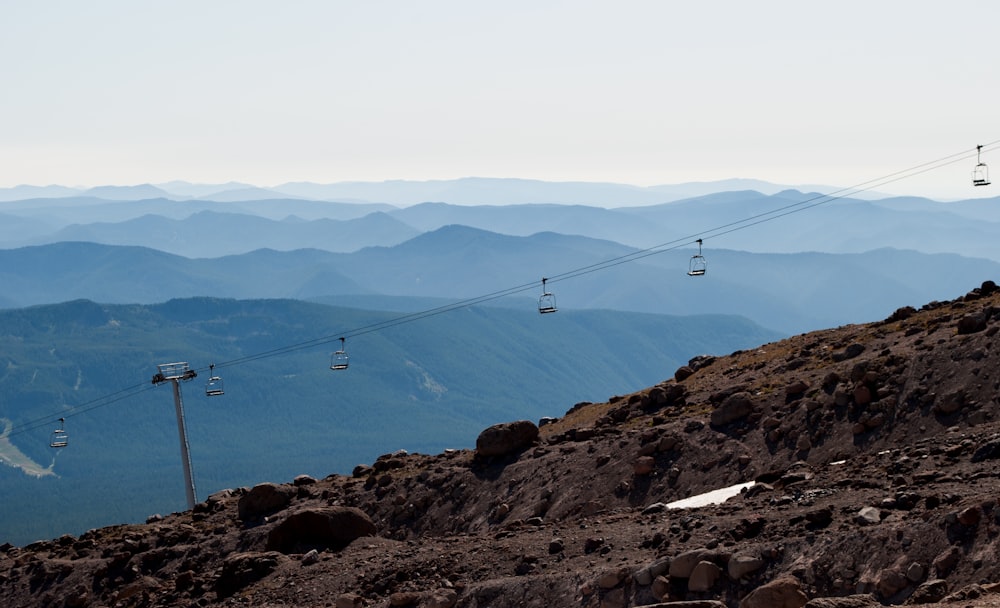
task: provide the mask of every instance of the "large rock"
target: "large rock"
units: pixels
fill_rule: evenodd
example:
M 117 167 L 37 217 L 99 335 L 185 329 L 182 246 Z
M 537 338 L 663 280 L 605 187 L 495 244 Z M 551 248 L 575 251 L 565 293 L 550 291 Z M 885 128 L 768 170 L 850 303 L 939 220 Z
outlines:
M 241 521 L 247 521 L 256 520 L 286 508 L 296 494 L 296 489 L 290 486 L 271 483 L 263 483 L 254 487 L 238 501 L 238 515 Z
M 359 509 L 352 507 L 335 506 L 304 510 L 290 515 L 268 533 L 266 548 L 271 551 L 277 551 L 283 553 L 303 553 L 309 549 L 342 548 L 357 538 L 376 535 L 376 527 L 370 518 Z
M 689 579 L 688 589 L 693 592 L 710 591 L 722 574 L 722 570 L 718 566 L 711 562 L 707 561 L 701 561 L 694 568 Z
M 940 553 L 932 562 L 932 566 L 938 579 L 948 576 L 954 569 L 962 558 L 962 552 L 958 547 L 952 546 Z
M 967 334 L 974 333 L 985 330 L 988 324 L 988 318 L 985 313 L 981 312 L 963 316 L 957 323 L 957 334 Z
M 702 561 L 702 557 L 705 555 L 706 551 L 702 549 L 688 551 L 678 555 L 671 560 L 668 570 L 670 577 L 688 579 L 698 563 Z
M 868 506 L 861 509 L 859 511 L 856 515 L 856 522 L 860 525 L 878 525 L 881 521 L 881 513 L 879 509 L 875 507 Z
M 533 422 L 525 420 L 494 425 L 481 432 L 476 442 L 476 452 L 478 456 L 501 456 L 524 450 L 534 444 L 539 435 L 539 429 Z
M 802 608 L 807 603 L 808 599 L 802 590 L 800 584 L 795 578 L 783 577 L 770 582 L 749 593 L 739 604 L 740 608 Z
M 738 553 L 732 556 L 728 563 L 727 567 L 729 576 L 734 580 L 738 580 L 762 568 L 765 564 L 764 560 L 754 555 Z
M 711 425 L 714 427 L 719 427 L 745 418 L 753 412 L 754 404 L 750 395 L 746 392 L 737 392 L 727 397 L 711 414 Z
M 941 601 L 948 593 L 948 586 L 947 581 L 940 579 L 934 579 L 924 583 L 917 588 L 907 601 L 910 604 L 922 604 L 935 603 Z

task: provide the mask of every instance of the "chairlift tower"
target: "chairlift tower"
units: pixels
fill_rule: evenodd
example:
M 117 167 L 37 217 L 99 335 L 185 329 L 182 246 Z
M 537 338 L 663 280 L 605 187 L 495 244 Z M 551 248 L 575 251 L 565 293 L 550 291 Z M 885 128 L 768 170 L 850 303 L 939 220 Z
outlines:
M 187 362 L 177 362 L 157 365 L 158 373 L 153 376 L 152 383 L 156 385 L 166 382 L 172 382 L 180 443 L 182 462 L 185 478 L 185 486 L 188 508 L 193 510 L 195 505 L 195 490 L 189 446 L 184 417 L 182 396 L 179 381 L 188 381 L 195 378 L 197 374 L 194 370 L 190 369 Z

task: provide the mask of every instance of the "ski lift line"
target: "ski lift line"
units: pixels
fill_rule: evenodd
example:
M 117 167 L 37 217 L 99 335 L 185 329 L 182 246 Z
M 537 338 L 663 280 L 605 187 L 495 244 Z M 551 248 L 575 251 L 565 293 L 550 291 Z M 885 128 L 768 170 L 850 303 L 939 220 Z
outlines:
M 534 281 L 487 294 L 454 302 L 427 310 L 410 313 L 350 330 L 286 346 L 228 361 L 214 364 L 216 368 L 226 367 L 324 345 L 338 341 L 341 337 L 349 338 L 367 334 L 425 318 L 505 297 L 533 289 L 538 285 Z
M 550 282 L 562 281 L 661 253 L 678 249 L 683 246 L 696 244 L 698 238 L 706 240 L 728 234 L 801 211 L 806 210 L 874 188 L 882 186 L 966 160 L 974 156 L 974 153 L 962 152 L 904 170 L 899 171 L 846 188 L 841 189 L 829 194 L 817 195 L 801 201 L 682 237 L 668 242 L 553 276 L 549 278 Z M 996 146 L 1000 140 L 982 146 Z
M 281 347 L 235 359 L 214 364 L 216 368 L 223 368 L 324 345 L 338 341 L 341 337 L 350 338 L 370 333 L 405 323 L 489 301 L 525 291 L 534 287 L 537 282 L 532 282 L 476 297 L 458 301 L 427 310 L 410 313 L 350 330 L 345 332 L 341 332 Z M 196 370 L 203 371 L 208 367 Z
M 830 197 L 826 195 L 811 198 L 803 202 L 781 208 L 782 213 L 775 215 L 770 215 L 773 211 L 735 222 L 702 232 L 703 240 L 722 236 L 816 207 L 842 197 Z M 631 254 L 627 259 L 619 259 L 609 260 L 604 263 L 594 265 L 559 275 L 558 281 L 574 278 L 668 251 L 678 249 L 684 245 L 693 244 L 697 241 L 684 240 L 691 237 L 685 237 L 682 244 L 656 250 L 652 248 Z M 926 168 L 922 170 L 881 182 L 870 187 L 876 187 L 884 185 L 967 159 L 963 157 L 943 164 Z M 805 202 L 814 201 L 806 207 L 792 208 Z
M 138 389 L 146 389 L 145 383 L 128 387 L 115 392 L 69 408 L 58 413 L 60 417 L 67 418 L 74 416 L 83 411 L 90 411 L 90 406 L 102 402 L 113 398 L 124 393 L 130 393 L 124 397 L 132 396 L 132 391 L 138 391 Z M 32 429 L 48 426 L 52 418 L 51 415 L 47 417 L 40 417 L 20 424 L 19 427 L 29 427 Z M 115 398 L 112 402 L 117 401 Z
M 547 277 L 548 282 L 559 282 L 661 253 L 678 249 L 683 246 L 695 244 L 699 238 L 705 240 L 727 234 L 817 206 L 971 158 L 973 152 L 964 151 L 837 190 L 829 194 L 816 195 L 807 199 L 653 246 L 562 273 Z M 537 283 L 531 282 L 423 311 L 412 313 L 353 329 L 216 364 L 220 368 L 237 365 L 333 343 L 342 337 L 356 337 L 437 315 L 531 290 Z M 1000 144 L 1000 139 L 981 146 L 991 151 Z
M 977 146 L 976 152 L 963 151 L 834 191 L 828 194 L 819 195 L 769 211 L 751 216 L 644 249 L 558 274 L 549 275 L 546 280 L 553 283 L 574 278 L 694 244 L 700 239 L 709 240 L 840 199 L 966 160 L 984 151 L 989 152 L 1000 148 L 1000 139 Z M 348 337 L 360 336 L 535 289 L 538 281 L 527 283 L 430 309 L 404 315 L 344 332 L 314 339 L 215 364 L 219 368 L 228 367 L 324 345 Z M 144 385 L 136 385 L 67 409 L 58 413 L 67 418 L 110 405 L 156 387 Z M 13 436 L 49 425 L 53 414 L 19 426 L 17 430 L 12 429 L 8 436 Z
M 66 419 L 93 411 L 139 395 L 156 387 L 143 384 L 124 389 L 108 395 L 71 407 L 58 413 L 60 417 Z M 48 428 L 51 424 L 51 416 L 47 418 L 39 418 L 13 427 L 7 437 L 12 437 L 44 428 Z

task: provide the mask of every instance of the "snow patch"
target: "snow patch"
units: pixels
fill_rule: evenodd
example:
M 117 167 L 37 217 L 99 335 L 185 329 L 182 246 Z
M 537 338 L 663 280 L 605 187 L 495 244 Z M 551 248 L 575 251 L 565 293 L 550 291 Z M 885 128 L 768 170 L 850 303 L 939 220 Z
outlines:
M 729 499 L 739 494 L 744 490 L 754 486 L 757 482 L 751 481 L 715 490 L 669 503 L 666 505 L 668 509 L 679 509 L 694 508 L 723 503 Z

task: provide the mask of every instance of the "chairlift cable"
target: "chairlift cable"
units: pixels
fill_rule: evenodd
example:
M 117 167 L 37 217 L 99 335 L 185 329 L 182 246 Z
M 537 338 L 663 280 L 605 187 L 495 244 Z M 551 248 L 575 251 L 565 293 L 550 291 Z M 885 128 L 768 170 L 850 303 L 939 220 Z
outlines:
M 798 202 L 747 217 L 613 258 L 546 277 L 547 282 L 560 282 L 694 244 L 701 240 L 716 238 L 873 189 L 979 156 L 984 151 L 989 152 L 1000 148 L 1000 139 L 978 146 L 973 153 L 967 150 L 917 165 L 825 194 L 818 194 Z M 349 330 L 280 347 L 215 364 L 212 368 L 225 368 L 320 346 L 346 338 L 360 336 L 528 291 L 537 288 L 536 280 L 530 282 L 414 313 L 409 313 Z M 63 410 L 57 414 L 65 418 L 100 409 L 156 387 L 141 383 Z M 6 436 L 11 437 L 50 425 L 54 414 L 20 424 Z

